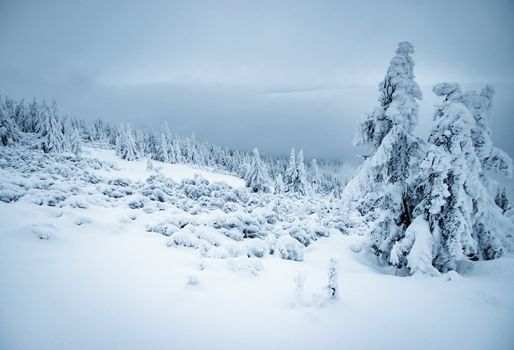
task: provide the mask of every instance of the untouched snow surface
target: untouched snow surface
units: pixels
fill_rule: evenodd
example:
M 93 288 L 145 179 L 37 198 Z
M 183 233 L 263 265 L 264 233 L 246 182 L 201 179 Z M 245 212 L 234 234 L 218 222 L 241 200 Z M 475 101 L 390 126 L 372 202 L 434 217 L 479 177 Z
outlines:
M 39 205 L 23 199 L 0 205 L 0 350 L 27 349 L 290 349 L 512 349 L 514 342 L 514 261 L 512 257 L 460 266 L 461 275 L 454 272 L 433 277 L 398 277 L 378 265 L 365 247 L 363 237 L 331 233 L 330 237 L 318 239 L 303 250 L 303 262 L 290 261 L 268 254 L 261 258 L 242 256 L 213 259 L 202 256 L 200 250 L 178 246 L 168 247 L 170 237 L 145 230 L 156 219 L 176 214 L 168 208 L 151 213 L 122 206 L 97 205 L 90 199 L 86 207 Z M 144 162 L 125 162 L 115 158 L 111 151 L 87 149 L 88 156 L 114 163 L 117 170 L 97 169 L 99 176 L 115 179 L 121 176 L 135 181 L 144 180 L 148 175 Z M 203 177 L 241 187 L 244 183 L 237 178 L 178 165 L 163 165 L 162 172 L 178 181 L 200 172 Z M 327 302 L 328 265 L 331 258 L 338 260 L 339 300 Z M 299 273 L 305 273 L 304 297 L 298 298 L 294 281 Z M 303 298 L 303 305 L 294 303 Z

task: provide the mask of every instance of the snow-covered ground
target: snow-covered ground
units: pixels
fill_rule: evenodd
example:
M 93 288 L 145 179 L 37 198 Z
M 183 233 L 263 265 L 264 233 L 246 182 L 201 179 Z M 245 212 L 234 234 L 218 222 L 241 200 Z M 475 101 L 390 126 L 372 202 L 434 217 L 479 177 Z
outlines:
M 147 164 L 143 161 L 127 161 L 117 158 L 114 150 L 108 150 L 90 147 L 84 147 L 84 156 L 106 162 L 116 163 L 117 167 L 116 171 L 98 171 L 97 174 L 111 179 L 122 177 L 134 181 L 144 180 L 154 173 L 151 171 L 147 170 Z M 231 186 L 239 188 L 244 187 L 244 181 L 236 177 L 207 171 L 187 165 L 179 164 L 171 164 L 152 161 L 160 173 L 176 182 L 180 182 L 184 179 L 191 179 L 196 175 L 200 176 L 212 182 L 224 182 Z
M 309 236 L 313 242 L 303 249 L 303 261 L 286 260 L 266 248 L 262 258 L 231 250 L 234 244 L 243 245 L 253 239 L 229 241 L 227 237 L 207 225 L 227 213 L 218 208 L 191 207 L 185 199 L 176 207 L 155 199 L 141 183 L 152 177 L 156 171 L 146 169 L 146 161 L 128 162 L 117 159 L 112 151 L 87 148 L 84 155 L 104 162 L 101 166 L 93 162 L 86 178 L 94 182 L 78 180 L 74 196 L 52 202 L 42 197 L 47 192 L 58 197 L 50 183 L 60 177 L 18 177 L 11 169 L 1 171 L 4 196 L 22 197 L 10 203 L 0 202 L 0 349 L 383 349 L 512 349 L 514 345 L 514 258 L 509 256 L 493 261 L 479 262 L 460 267 L 460 274 L 453 272 L 435 277 L 398 277 L 378 265 L 363 244 L 364 237 L 341 234 L 329 229 L 330 237 Z M 236 188 L 244 186 L 241 179 L 181 165 L 154 163 L 160 174 L 177 182 L 198 174 L 211 182 L 222 181 Z M 325 298 L 330 258 L 338 260 L 339 301 L 330 302 Z M 308 231 L 306 222 L 329 219 L 298 212 L 304 218 L 293 226 L 255 222 L 271 236 L 279 229 L 294 234 L 293 228 L 302 227 Z M 213 244 L 197 249 L 172 243 L 174 234 L 187 229 L 192 238 Z M 177 231 L 149 232 L 150 226 L 178 218 L 189 222 Z M 304 302 L 297 304 L 294 279 L 300 272 L 305 274 Z M 288 210 L 279 212 L 279 221 L 288 221 L 295 200 L 282 205 Z M 259 218 L 266 206 L 254 208 L 254 217 Z M 131 180 L 131 184 L 115 186 L 119 178 Z M 224 208 L 232 215 L 239 214 L 240 207 Z M 133 197 L 145 206 L 130 208 Z M 263 239 L 271 248 L 280 249 L 276 242 Z M 135 193 L 120 193 L 120 188 L 134 188 Z M 191 190 L 187 186 L 175 192 Z M 276 233 L 280 239 L 289 235 Z

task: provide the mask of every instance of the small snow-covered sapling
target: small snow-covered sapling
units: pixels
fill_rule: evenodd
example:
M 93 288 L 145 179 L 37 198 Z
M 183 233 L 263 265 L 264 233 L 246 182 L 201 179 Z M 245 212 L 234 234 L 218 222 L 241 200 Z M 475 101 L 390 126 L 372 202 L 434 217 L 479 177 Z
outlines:
M 195 286 L 198 285 L 198 279 L 196 275 L 191 275 L 187 276 L 187 284 L 191 286 Z
M 304 291 L 305 277 L 305 273 L 300 271 L 301 272 L 298 272 L 294 279 L 295 287 L 295 305 L 296 307 L 303 306 L 304 304 Z
M 330 260 L 328 272 L 328 284 L 327 288 L 328 292 L 328 299 L 330 300 L 334 300 L 338 298 L 339 289 L 338 286 L 338 274 L 337 261 L 335 258 L 331 258 Z

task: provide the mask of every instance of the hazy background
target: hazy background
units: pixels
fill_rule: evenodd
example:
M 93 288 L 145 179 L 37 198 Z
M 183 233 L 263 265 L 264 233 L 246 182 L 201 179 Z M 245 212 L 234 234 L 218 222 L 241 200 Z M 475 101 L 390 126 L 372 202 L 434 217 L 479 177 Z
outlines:
M 0 93 L 19 99 L 36 97 L 57 100 L 61 110 L 85 119 L 101 118 L 157 128 L 165 119 L 176 133 L 187 135 L 195 131 L 197 139 L 246 150 L 258 145 L 263 153 L 287 153 L 291 146 L 305 149 L 306 156 L 341 158 L 355 163 L 357 151 L 351 144 L 355 122 L 376 105 L 378 83 L 383 77 L 398 41 L 409 40 L 415 45 L 415 72 L 424 94 L 421 110 L 419 133 L 424 134 L 430 125 L 433 107 L 437 100 L 431 92 L 431 86 L 440 80 L 457 81 L 468 87 L 479 87 L 488 82 L 497 89 L 492 121 L 495 143 L 514 156 L 514 138 L 511 134 L 514 124 L 514 1 L 250 1 L 143 1 L 139 3 L 126 1 L 42 1 L 0 0 Z

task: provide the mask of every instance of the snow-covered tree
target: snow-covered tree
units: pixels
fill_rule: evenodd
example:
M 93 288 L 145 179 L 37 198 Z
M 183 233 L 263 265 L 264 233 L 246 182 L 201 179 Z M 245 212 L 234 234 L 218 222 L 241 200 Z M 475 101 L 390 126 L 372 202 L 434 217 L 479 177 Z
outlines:
M 61 152 L 65 151 L 66 144 L 63 132 L 63 127 L 61 122 L 58 117 L 57 111 L 57 107 L 55 102 L 50 106 L 43 102 L 39 116 L 41 120 L 39 128 L 40 147 L 45 153 L 54 152 Z
M 141 150 L 144 155 L 149 157 L 153 157 L 155 158 L 158 151 L 158 143 L 156 135 L 151 131 L 147 130 L 143 132 Z
M 370 238 L 372 246 L 376 253 L 387 261 L 393 244 L 402 237 L 411 220 L 410 186 L 408 181 L 412 164 L 416 163 L 421 141 L 412 134 L 418 118 L 418 102 L 421 98 L 421 92 L 414 78 L 413 69 L 414 63 L 410 55 L 415 51 L 410 42 L 400 42 L 384 79 L 379 85 L 379 105 L 360 123 L 355 136 L 354 144 L 367 147 L 369 153 L 359 171 L 345 188 L 342 197 L 348 206 L 348 210 L 362 217 L 371 230 Z
M 298 194 L 303 195 L 310 193 L 310 184 L 308 183 L 307 176 L 305 169 L 303 150 L 299 151 L 297 156 L 295 158 L 295 151 L 293 147 L 290 156 L 290 161 L 285 173 L 285 192 L 294 193 Z
M 14 112 L 13 118 L 17 125 L 21 132 L 22 130 L 22 126 L 26 118 L 28 113 L 27 110 L 24 100 L 21 100 L 18 104 L 17 102 Z
M 276 177 L 274 187 L 274 194 L 283 194 L 285 190 L 285 187 L 282 176 L 279 172 Z
M 136 144 L 133 131 L 130 125 L 121 125 L 118 136 L 116 138 L 116 154 L 123 159 L 131 161 L 139 159 L 139 151 Z
M 269 179 L 265 168 L 261 160 L 260 153 L 256 147 L 253 151 L 253 157 L 247 174 L 245 178 L 246 186 L 253 192 L 270 192 Z
M 181 148 L 180 143 L 178 139 L 174 139 L 176 140 L 173 140 L 173 149 L 176 162 L 177 163 L 184 163 L 184 160 Z
M 297 159 L 296 163 L 297 169 L 297 178 L 294 182 L 294 192 L 297 192 L 303 195 L 306 195 L 310 193 L 310 184 L 308 183 L 307 176 L 305 169 L 304 158 L 303 150 L 300 150 L 297 155 Z
M 317 162 L 317 161 L 314 157 L 311 161 L 310 166 L 310 183 L 312 188 L 316 193 L 319 189 L 319 185 L 320 179 L 319 168 Z
M 73 120 L 69 117 L 64 118 L 62 123 L 64 139 L 64 150 L 74 153 L 75 155 L 79 155 L 81 151 L 81 139 L 80 134 L 78 130 L 74 125 Z
M 13 143 L 18 141 L 20 136 L 18 127 L 11 115 L 10 116 L 4 105 L 0 101 L 0 141 L 3 146 L 6 146 Z
M 289 163 L 286 169 L 284 176 L 284 181 L 286 188 L 286 193 L 290 191 L 295 179 L 297 171 L 296 166 L 296 155 L 294 147 L 291 150 L 289 159 Z
M 440 83 L 433 88 L 436 95 L 445 97 L 444 102 L 437 108 L 434 119 L 435 123 L 429 137 L 429 146 L 417 176 L 418 182 L 417 194 L 419 201 L 414 211 L 415 216 L 428 223 L 431 235 L 429 248 L 423 247 L 424 264 L 431 263 L 438 271 L 456 270 L 457 262 L 466 259 L 491 259 L 502 255 L 508 237 L 512 231 L 512 224 L 503 216 L 500 208 L 495 204 L 482 179 L 482 164 L 476 152 L 473 134 L 475 120 L 469 108 L 462 102 L 459 84 L 449 83 Z M 396 242 L 390 258 L 391 263 L 398 266 L 413 266 L 411 252 L 418 237 L 407 234 Z M 428 270 L 428 266 L 422 267 L 417 262 L 417 269 Z
M 157 147 L 156 160 L 169 163 L 174 158 L 174 150 L 171 150 L 171 134 L 168 127 L 167 123 L 162 124 L 159 142 Z
M 40 111 L 41 106 L 37 102 L 35 98 L 29 105 L 28 110 L 24 118 L 20 122 L 20 126 L 22 131 L 28 133 L 38 133 L 41 127 L 42 118 L 41 117 L 41 109 Z
M 402 126 L 406 131 L 411 132 L 417 123 L 418 115 L 418 105 L 416 100 L 420 100 L 422 96 L 419 87 L 415 81 L 413 72 L 414 62 L 410 55 L 415 52 L 412 44 L 408 42 L 400 42 L 396 51 L 396 54 L 391 61 L 388 70 L 384 79 L 379 85 L 379 105 L 360 122 L 354 140 L 354 144 L 369 147 L 372 153 L 376 152 L 384 139 L 394 126 Z

